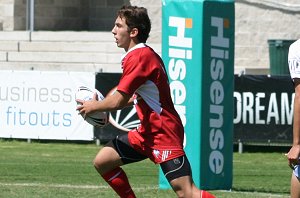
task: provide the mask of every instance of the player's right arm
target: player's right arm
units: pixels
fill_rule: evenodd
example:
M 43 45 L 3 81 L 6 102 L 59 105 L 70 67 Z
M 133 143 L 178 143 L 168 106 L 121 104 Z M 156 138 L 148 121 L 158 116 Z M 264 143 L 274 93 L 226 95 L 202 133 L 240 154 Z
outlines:
M 300 149 L 300 78 L 294 78 L 295 95 L 294 102 L 294 111 L 293 134 L 293 143 L 292 147 L 288 153 L 287 156 L 289 161 L 289 165 L 292 167 L 297 164 L 299 163 Z
M 120 91 L 115 91 L 114 94 L 108 96 L 102 100 L 100 101 L 97 100 L 96 95 L 95 95 L 93 99 L 88 101 L 76 100 L 78 102 L 83 104 L 79 106 L 77 108 L 80 114 L 84 115 L 84 116 L 93 112 L 98 111 L 104 112 L 105 111 L 112 111 L 116 110 L 121 109 L 127 106 L 131 99 L 131 96 Z

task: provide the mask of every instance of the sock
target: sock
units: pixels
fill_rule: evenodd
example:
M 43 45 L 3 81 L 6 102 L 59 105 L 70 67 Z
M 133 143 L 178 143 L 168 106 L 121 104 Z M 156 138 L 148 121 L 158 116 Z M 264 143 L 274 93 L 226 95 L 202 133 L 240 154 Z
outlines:
M 113 189 L 121 198 L 136 198 L 136 197 L 130 185 L 127 177 L 124 171 L 119 167 L 115 169 L 102 175 L 102 176 L 104 179 Z
M 202 190 L 201 189 L 201 193 L 200 191 L 201 195 L 200 198 L 215 198 L 215 196 L 206 191 Z

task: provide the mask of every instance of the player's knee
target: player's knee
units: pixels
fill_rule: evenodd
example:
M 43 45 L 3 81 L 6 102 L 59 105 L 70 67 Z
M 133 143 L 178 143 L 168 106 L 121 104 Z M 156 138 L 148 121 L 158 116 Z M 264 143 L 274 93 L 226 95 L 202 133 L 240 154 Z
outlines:
M 110 153 L 112 152 L 107 152 L 111 150 L 112 149 L 107 149 L 105 146 L 95 157 L 93 161 L 93 164 L 97 171 L 99 172 L 103 172 L 103 168 L 104 170 L 107 166 L 111 166 L 111 162 L 113 161 L 111 158 L 111 156 L 114 156 Z
M 97 156 L 95 159 L 94 157 L 93 164 L 95 168 L 95 169 L 100 170 L 101 168 L 101 163 L 98 159 L 97 161 Z
M 100 174 L 105 172 L 109 170 L 106 169 L 111 169 L 107 167 L 110 167 L 110 163 L 105 161 L 104 158 L 105 159 L 103 156 L 104 159 L 102 159 L 101 155 L 98 155 L 94 158 L 93 163 L 94 167 Z
M 179 184 L 181 183 L 176 182 L 173 181 L 172 183 L 171 181 L 171 185 L 178 198 L 185 198 L 190 197 L 188 198 L 192 197 L 192 190 L 191 186 L 187 185 Z
M 102 163 L 100 159 L 99 161 L 96 157 L 93 162 L 94 167 L 99 174 L 102 175 L 109 171 L 111 169 L 109 168 Z
M 93 162 L 93 164 L 98 173 L 102 174 L 101 175 L 114 169 L 122 165 L 120 161 L 121 160 L 115 160 L 117 159 L 110 157 L 112 156 L 98 154 L 95 158 Z
M 192 191 L 185 189 L 178 189 L 180 190 L 175 190 L 175 192 L 178 198 L 191 198 L 192 196 Z

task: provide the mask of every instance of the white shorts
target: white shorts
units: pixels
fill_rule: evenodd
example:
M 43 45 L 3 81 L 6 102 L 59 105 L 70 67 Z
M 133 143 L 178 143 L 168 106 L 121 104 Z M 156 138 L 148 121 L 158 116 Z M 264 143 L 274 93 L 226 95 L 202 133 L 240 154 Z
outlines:
M 293 172 L 296 177 L 299 178 L 300 174 L 300 169 L 299 165 L 296 165 L 294 168 Z

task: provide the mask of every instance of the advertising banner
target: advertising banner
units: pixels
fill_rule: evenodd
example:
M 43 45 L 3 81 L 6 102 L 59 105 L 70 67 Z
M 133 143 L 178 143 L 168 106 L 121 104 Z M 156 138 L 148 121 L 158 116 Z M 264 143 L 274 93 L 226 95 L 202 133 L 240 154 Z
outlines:
M 234 81 L 233 108 L 233 119 L 227 123 L 234 122 L 234 128 L 233 139 L 235 143 L 240 141 L 246 143 L 279 143 L 290 144 L 292 140 L 293 105 L 294 93 L 294 89 L 290 76 L 284 76 L 250 75 L 234 75 Z M 95 128 L 95 136 L 103 142 L 106 142 L 113 138 L 117 135 L 125 132 L 137 126 L 139 122 L 134 107 L 129 107 L 119 111 L 111 112 L 110 124 L 103 128 Z M 98 73 L 96 76 L 96 87 L 104 95 L 108 95 L 115 87 L 117 85 L 121 75 L 120 73 Z
M 162 17 L 162 56 L 166 66 L 169 77 L 173 101 L 185 128 L 185 150 L 192 166 L 193 176 L 196 185 L 202 189 L 230 189 L 232 184 L 232 160 L 233 112 L 233 87 L 234 33 L 234 1 L 215 1 L 195 0 L 191 1 L 173 0 L 162 0 Z M 169 188 L 169 184 L 160 170 L 160 188 Z
M 235 83 L 234 102 L 235 106 L 234 111 L 234 142 L 255 143 L 262 143 L 266 144 L 273 143 L 277 144 L 279 143 L 292 144 L 292 138 L 293 109 L 294 101 L 294 87 L 291 79 L 289 75 L 283 76 L 252 75 L 251 75 L 243 75 L 239 76 L 235 76 Z
M 0 86 L 0 137 L 5 138 L 47 139 L 64 140 L 91 140 L 94 138 L 93 133 L 93 127 L 89 124 L 85 122 L 76 110 L 75 94 L 78 87 L 82 85 L 93 87 L 95 86 L 95 74 L 86 72 L 63 72 L 29 71 L 0 71 L 0 77 L 1 81 Z

